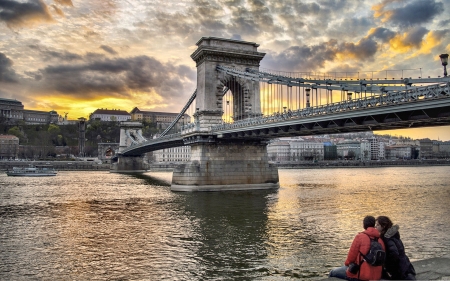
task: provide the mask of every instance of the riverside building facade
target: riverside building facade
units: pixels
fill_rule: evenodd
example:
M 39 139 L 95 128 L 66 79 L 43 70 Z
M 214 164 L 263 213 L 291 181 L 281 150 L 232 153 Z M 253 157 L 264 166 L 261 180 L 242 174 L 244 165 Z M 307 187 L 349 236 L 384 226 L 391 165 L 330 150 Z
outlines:
M 89 115 L 89 120 L 111 121 L 123 122 L 124 121 L 130 121 L 131 119 L 131 115 L 127 112 L 123 110 L 117 109 L 105 109 L 101 108 L 103 109 L 98 109 Z
M 158 112 L 141 110 L 135 106 L 130 113 L 131 117 L 131 121 L 138 121 L 142 122 L 145 121 L 149 122 L 156 123 L 159 129 L 165 129 L 175 120 L 179 113 Z M 177 123 L 178 128 L 181 128 L 181 125 L 187 124 L 190 120 L 190 116 L 188 114 L 184 114 Z
M 0 135 L 0 159 L 16 159 L 18 158 L 19 148 L 19 138 L 13 135 Z

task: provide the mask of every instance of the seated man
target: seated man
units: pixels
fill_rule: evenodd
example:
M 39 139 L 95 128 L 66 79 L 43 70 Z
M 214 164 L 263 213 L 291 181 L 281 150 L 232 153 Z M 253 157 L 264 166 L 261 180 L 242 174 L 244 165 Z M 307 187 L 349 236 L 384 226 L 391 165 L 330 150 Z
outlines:
M 371 239 L 377 239 L 384 251 L 385 247 L 382 239 L 378 239 L 380 235 L 378 231 L 375 227 L 375 218 L 372 216 L 366 216 L 363 221 L 363 225 L 364 231 L 357 234 L 352 243 L 344 266 L 334 269 L 330 272 L 329 277 L 333 277 L 350 280 L 377 280 L 381 279 L 382 273 L 382 266 L 373 266 L 364 261 L 363 252 L 365 255 L 369 252 L 371 241 Z M 353 267 L 356 265 L 360 269 L 356 272 L 352 273 L 348 266 Z

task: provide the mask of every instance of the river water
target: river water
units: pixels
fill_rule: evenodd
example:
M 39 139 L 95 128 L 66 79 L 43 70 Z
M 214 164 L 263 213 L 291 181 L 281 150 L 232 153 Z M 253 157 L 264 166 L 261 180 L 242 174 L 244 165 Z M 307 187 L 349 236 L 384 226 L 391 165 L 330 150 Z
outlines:
M 33 178 L 9 177 L 0 173 L 0 280 L 293 280 L 317 280 L 325 277 L 332 268 L 343 264 L 349 247 L 356 233 L 362 230 L 362 220 L 365 215 L 386 215 L 400 225 L 400 232 L 409 257 L 413 260 L 442 256 L 450 253 L 450 166 L 434 167 L 356 168 L 279 170 L 281 189 L 266 191 L 216 192 L 202 193 L 176 193 L 170 191 L 171 172 L 150 172 L 137 176 L 98 172 L 62 171 L 55 177 Z

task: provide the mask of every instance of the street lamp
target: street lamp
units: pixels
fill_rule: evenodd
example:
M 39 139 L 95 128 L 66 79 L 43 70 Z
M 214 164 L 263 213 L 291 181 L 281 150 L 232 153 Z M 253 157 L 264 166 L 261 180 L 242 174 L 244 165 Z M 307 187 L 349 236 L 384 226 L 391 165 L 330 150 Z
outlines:
M 446 67 L 448 63 L 448 59 L 449 55 L 447 54 L 442 54 L 438 57 L 440 57 L 442 65 L 444 66 L 444 77 L 447 77 L 447 71 Z

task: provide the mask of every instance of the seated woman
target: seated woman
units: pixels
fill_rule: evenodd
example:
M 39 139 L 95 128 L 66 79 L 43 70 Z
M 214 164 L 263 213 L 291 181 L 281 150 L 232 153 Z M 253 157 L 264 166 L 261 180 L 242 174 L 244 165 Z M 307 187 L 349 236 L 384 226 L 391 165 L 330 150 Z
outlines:
M 383 278 L 394 280 L 415 280 L 415 270 L 408 257 L 406 256 L 404 246 L 400 238 L 399 229 L 399 225 L 393 225 L 392 221 L 387 216 L 379 216 L 376 220 L 375 228 L 380 232 L 380 236 L 383 240 L 386 247 L 386 259 L 383 274 Z

